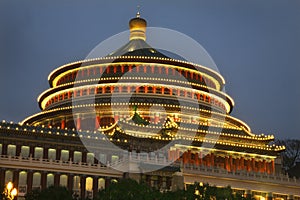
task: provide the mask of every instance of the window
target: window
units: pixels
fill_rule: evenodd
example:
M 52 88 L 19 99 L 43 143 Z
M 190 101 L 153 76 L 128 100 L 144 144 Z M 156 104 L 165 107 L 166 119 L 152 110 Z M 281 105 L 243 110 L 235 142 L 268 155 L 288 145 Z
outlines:
M 15 156 L 16 154 L 16 146 L 14 145 L 8 145 L 7 150 L 7 155 L 11 156 Z
M 68 179 L 67 175 L 61 175 L 60 177 L 60 181 L 59 185 L 65 187 L 67 187 L 67 183 Z
M 115 163 L 116 162 L 119 160 L 119 156 L 115 155 L 112 155 L 111 159 L 111 163 Z
M 2 144 L 0 144 L 0 155 L 2 155 Z
M 77 163 L 81 162 L 82 158 L 82 153 L 78 151 L 75 151 L 74 154 L 74 159 L 73 159 L 75 163 Z
M 5 172 L 5 183 L 11 182 L 13 179 L 13 175 L 12 171 L 8 170 Z
M 32 188 L 35 189 L 40 188 L 41 180 L 41 174 L 39 172 L 35 172 L 33 175 L 33 177 Z
M 105 188 L 105 179 L 103 178 L 99 178 L 98 181 L 98 190 L 106 189 Z
M 56 150 L 54 149 L 48 149 L 48 159 L 51 160 L 56 160 Z
M 35 147 L 34 152 L 34 158 L 39 158 L 37 159 L 42 158 L 43 158 L 43 148 L 41 147 Z
M 94 164 L 94 154 L 92 153 L 87 153 L 87 160 L 86 158 L 87 162 L 87 163 Z
M 29 146 L 22 146 L 21 149 L 21 156 L 24 157 L 29 157 Z
M 27 172 L 25 171 L 21 171 L 19 174 L 19 184 L 20 186 L 24 186 L 27 185 Z
M 106 164 L 107 161 L 106 154 L 101 154 L 100 152 L 99 156 L 99 160 L 102 164 Z
M 92 191 L 93 187 L 93 179 L 91 177 L 87 177 L 89 178 L 86 178 L 86 191 Z
M 67 150 L 61 150 L 61 159 L 59 159 L 65 162 L 67 162 L 69 159 L 69 151 Z
M 47 180 L 46 184 L 47 188 L 54 185 L 54 176 L 51 172 L 50 174 L 47 174 Z

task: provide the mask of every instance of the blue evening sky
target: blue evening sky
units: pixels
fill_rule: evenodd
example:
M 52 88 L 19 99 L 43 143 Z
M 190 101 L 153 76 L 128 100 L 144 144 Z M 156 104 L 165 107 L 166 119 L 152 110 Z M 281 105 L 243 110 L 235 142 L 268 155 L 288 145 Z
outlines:
M 183 33 L 191 37 L 202 45 L 212 57 L 227 82 L 226 91 L 236 102 L 232 115 L 246 122 L 252 129 L 254 133 L 274 134 L 276 137 L 300 139 L 300 132 L 298 128 L 300 124 L 300 78 L 300 0 L 206 0 L 189 0 L 185 1 L 167 0 L 136 1 L 132 0 L 112 0 L 108 1 L 92 0 L 84 0 L 34 1 L 0 0 L 0 90 L 1 94 L 0 105 L 0 119 L 18 122 L 30 115 L 40 111 L 36 101 L 38 94 L 49 88 L 47 77 L 52 70 L 66 63 L 82 59 L 99 43 L 113 35 L 128 29 L 128 21 L 136 14 L 136 5 L 141 5 L 142 17 L 146 19 L 149 26 L 169 28 Z

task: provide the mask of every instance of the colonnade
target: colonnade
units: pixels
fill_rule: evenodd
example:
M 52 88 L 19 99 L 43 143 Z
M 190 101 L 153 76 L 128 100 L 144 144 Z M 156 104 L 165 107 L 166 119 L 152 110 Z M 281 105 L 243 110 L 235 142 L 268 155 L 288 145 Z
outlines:
M 220 155 L 210 152 L 211 153 L 199 152 L 192 152 L 189 150 L 184 152 L 180 152 L 177 148 L 176 150 L 170 150 L 168 153 L 168 157 L 170 161 L 174 161 L 178 159 L 184 164 L 193 164 L 199 166 L 213 167 L 217 167 L 225 169 L 229 172 L 235 172 L 241 170 L 245 170 L 249 172 L 255 172 L 271 174 L 275 174 L 275 164 L 274 160 L 269 161 L 255 158 L 248 157 L 246 158 L 242 155 L 238 156 L 228 155 Z

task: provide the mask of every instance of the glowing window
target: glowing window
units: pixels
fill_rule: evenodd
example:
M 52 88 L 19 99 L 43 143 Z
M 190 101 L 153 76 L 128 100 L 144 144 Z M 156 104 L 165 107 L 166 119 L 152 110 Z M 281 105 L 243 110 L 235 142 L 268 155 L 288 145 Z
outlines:
M 60 179 L 59 185 L 65 187 L 67 187 L 67 183 L 68 179 L 67 175 L 62 175 L 61 174 Z
M 51 172 L 50 174 L 47 174 L 47 179 L 46 186 L 49 187 L 54 185 L 54 176 Z

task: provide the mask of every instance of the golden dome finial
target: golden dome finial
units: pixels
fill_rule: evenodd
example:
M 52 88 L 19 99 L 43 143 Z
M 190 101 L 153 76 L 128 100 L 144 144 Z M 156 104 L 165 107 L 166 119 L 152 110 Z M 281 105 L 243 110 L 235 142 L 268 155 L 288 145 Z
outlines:
M 130 33 L 130 40 L 139 39 L 146 40 L 146 30 L 147 24 L 146 20 L 140 17 L 140 6 L 137 6 L 138 10 L 135 18 L 131 19 L 129 23 Z

